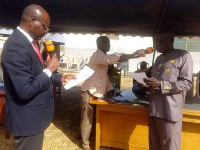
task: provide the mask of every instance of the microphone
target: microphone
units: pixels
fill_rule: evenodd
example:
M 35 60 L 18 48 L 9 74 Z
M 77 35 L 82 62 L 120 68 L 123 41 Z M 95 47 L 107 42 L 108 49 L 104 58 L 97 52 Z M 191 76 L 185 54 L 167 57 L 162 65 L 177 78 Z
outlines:
M 55 50 L 54 45 L 52 41 L 49 40 L 45 42 L 45 46 L 48 54 L 49 53 L 50 54 L 50 58 L 52 58 L 52 57 L 55 52 Z
M 144 52 L 145 54 L 149 54 L 153 53 L 154 50 L 153 47 L 149 47 L 145 49 Z M 131 58 L 138 58 L 139 57 L 139 53 L 138 52 L 134 52 L 136 53 L 133 53 L 133 57 Z

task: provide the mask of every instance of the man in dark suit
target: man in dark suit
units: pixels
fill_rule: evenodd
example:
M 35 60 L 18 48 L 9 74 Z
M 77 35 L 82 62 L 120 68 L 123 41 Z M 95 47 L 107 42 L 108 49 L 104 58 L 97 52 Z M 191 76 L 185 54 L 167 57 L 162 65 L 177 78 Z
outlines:
M 54 112 L 54 101 L 52 84 L 60 85 L 64 82 L 69 82 L 67 81 L 74 77 L 70 75 L 61 76 L 60 74 L 51 74 L 57 70 L 60 64 L 59 60 L 55 53 L 51 59 L 49 54 L 47 58 L 46 69 L 45 67 L 40 53 L 37 44 L 37 40 L 41 39 L 49 30 L 50 20 L 49 14 L 42 7 L 38 5 L 32 4 L 25 8 L 22 15 L 20 24 L 17 28 L 8 39 L 5 44 L 3 49 L 2 56 L 2 65 L 4 74 L 4 78 L 6 97 L 5 115 L 6 129 L 14 135 L 15 144 L 16 150 L 41 150 L 43 141 L 44 131 L 49 125 L 52 120 Z

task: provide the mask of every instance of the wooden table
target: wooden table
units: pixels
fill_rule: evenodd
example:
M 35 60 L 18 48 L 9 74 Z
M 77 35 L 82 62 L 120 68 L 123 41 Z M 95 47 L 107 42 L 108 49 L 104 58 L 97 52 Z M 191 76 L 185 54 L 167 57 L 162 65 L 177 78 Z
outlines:
M 100 146 L 104 146 L 122 149 L 127 150 L 149 150 L 148 143 L 148 117 L 147 108 L 143 106 L 128 104 L 110 103 L 105 101 L 97 100 L 91 100 L 90 103 L 96 105 L 96 150 L 99 150 Z M 183 110 L 184 117 L 183 118 L 182 141 L 182 150 L 200 150 L 200 111 L 192 110 Z

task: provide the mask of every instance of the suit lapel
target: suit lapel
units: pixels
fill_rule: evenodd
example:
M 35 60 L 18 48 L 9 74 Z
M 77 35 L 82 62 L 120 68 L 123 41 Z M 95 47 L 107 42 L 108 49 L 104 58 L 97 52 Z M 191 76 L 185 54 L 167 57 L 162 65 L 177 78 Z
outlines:
M 28 44 L 32 49 L 33 50 L 34 50 L 33 47 L 30 42 L 24 34 L 22 33 L 17 29 L 15 29 L 14 32 Z
M 27 43 L 27 46 L 28 44 L 33 54 L 34 56 L 35 54 L 36 59 L 41 63 L 39 63 L 44 69 L 44 67 L 40 61 L 40 60 L 35 51 L 35 50 L 30 42 L 24 34 L 22 33 L 17 29 L 14 30 L 15 34 L 16 34 L 21 38 L 23 39 L 21 40 L 25 40 L 23 41 Z

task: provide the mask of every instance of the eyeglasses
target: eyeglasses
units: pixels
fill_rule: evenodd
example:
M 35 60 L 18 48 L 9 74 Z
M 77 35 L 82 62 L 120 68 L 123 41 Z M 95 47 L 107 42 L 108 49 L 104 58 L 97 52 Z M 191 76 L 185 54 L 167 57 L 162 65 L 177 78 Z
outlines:
M 49 27 L 48 28 L 45 24 L 35 17 L 31 17 L 34 19 L 40 22 L 45 30 L 45 32 L 48 32 L 50 30 Z

